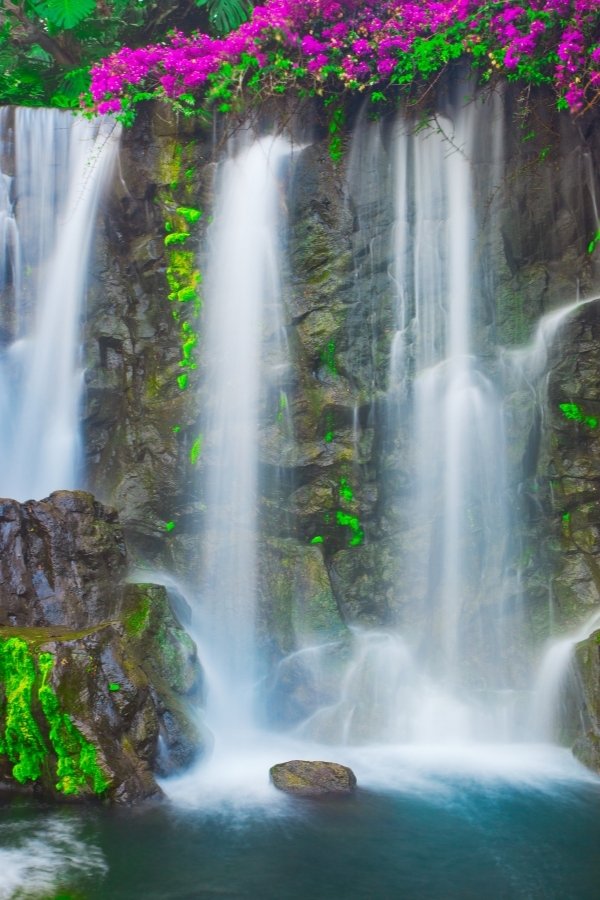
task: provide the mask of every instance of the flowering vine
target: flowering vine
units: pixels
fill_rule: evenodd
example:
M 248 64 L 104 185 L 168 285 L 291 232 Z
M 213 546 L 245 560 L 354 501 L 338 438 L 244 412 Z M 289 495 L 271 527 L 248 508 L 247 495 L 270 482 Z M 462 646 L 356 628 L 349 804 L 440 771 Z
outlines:
M 211 104 L 226 113 L 242 93 L 280 93 L 291 87 L 310 95 L 335 94 L 349 90 L 370 91 L 373 98 L 385 99 L 389 90 L 427 83 L 453 59 L 467 58 L 485 81 L 495 72 L 529 84 L 553 84 L 559 106 L 579 115 L 600 98 L 600 5 L 597 0 L 502 0 L 484 3 L 475 0 L 310 0 L 271 0 L 254 8 L 251 19 L 221 39 L 198 33 L 188 36 L 175 32 L 168 42 L 137 49 L 123 48 L 92 69 L 91 93 L 96 113 L 114 112 L 128 121 L 140 99 L 168 98 L 187 114 Z

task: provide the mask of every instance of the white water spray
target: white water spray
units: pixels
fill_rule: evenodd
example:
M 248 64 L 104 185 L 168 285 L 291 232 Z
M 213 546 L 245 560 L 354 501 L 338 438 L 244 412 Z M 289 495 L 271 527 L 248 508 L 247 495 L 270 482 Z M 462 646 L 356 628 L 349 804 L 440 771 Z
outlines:
M 207 381 L 212 390 L 203 429 L 206 436 L 202 465 L 202 486 L 206 509 L 206 530 L 203 536 L 203 560 L 197 629 L 203 659 L 210 675 L 207 721 L 218 737 L 230 731 L 236 741 L 241 731 L 253 727 L 253 685 L 257 677 L 255 654 L 258 504 L 258 428 L 261 387 L 264 379 L 265 335 L 279 332 L 271 316 L 281 298 L 278 236 L 282 227 L 281 175 L 292 145 L 283 137 L 264 137 L 231 153 L 220 167 L 207 277 L 206 326 Z

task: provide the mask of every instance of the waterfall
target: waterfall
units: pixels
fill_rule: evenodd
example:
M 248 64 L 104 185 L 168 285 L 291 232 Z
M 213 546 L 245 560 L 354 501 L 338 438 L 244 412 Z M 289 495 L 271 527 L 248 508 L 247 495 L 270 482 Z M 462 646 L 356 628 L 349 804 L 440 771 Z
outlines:
M 504 740 L 514 734 L 516 693 L 507 646 L 520 624 L 514 568 L 510 559 L 510 525 L 502 392 L 490 360 L 490 346 L 481 325 L 483 304 L 490 277 L 480 259 L 491 239 L 477 218 L 474 196 L 477 160 L 491 160 L 494 183 L 503 176 L 503 134 L 497 99 L 482 107 L 472 104 L 439 117 L 420 130 L 401 117 L 393 135 L 395 193 L 394 270 L 391 274 L 397 293 L 396 331 L 392 339 L 386 424 L 389 447 L 397 460 L 385 482 L 391 514 L 398 525 L 397 617 L 392 631 L 353 630 L 351 660 L 339 684 L 338 696 L 301 726 L 302 733 L 330 740 L 417 742 Z M 369 157 L 383 151 L 379 127 L 367 124 L 369 135 L 357 134 L 349 187 L 352 196 L 360 196 L 363 187 L 351 177 L 380 168 Z
M 10 167 L 0 177 L 0 238 L 4 241 L 0 257 L 0 292 L 4 297 L 1 325 L 2 348 L 0 358 L 0 413 L 4 427 L 0 441 L 0 495 L 22 500 L 47 496 L 52 490 L 74 488 L 82 483 L 79 470 L 78 415 L 83 376 L 79 355 L 80 327 L 88 265 L 97 207 L 115 161 L 119 129 L 106 119 L 89 122 L 57 110 L 7 109 L 0 111 L 0 143 L 3 166 Z
M 197 629 L 209 680 L 207 721 L 219 736 L 229 729 L 236 734 L 253 723 L 254 684 L 258 676 L 255 653 L 257 574 L 259 459 L 259 413 L 266 384 L 275 396 L 275 414 L 285 420 L 285 392 L 277 387 L 278 354 L 272 349 L 282 337 L 278 309 L 281 295 L 279 241 L 283 219 L 280 181 L 292 147 L 284 137 L 264 137 L 253 141 L 247 134 L 241 146 L 233 144 L 218 173 L 214 217 L 211 229 L 206 287 L 205 355 L 207 384 L 211 387 L 203 427 L 205 436 L 201 480 L 206 526 L 203 536 L 201 585 Z
M 554 637 L 554 611 L 552 583 L 548 584 L 548 621 L 551 637 L 543 651 L 534 678 L 529 714 L 528 734 L 534 739 L 548 741 L 559 739 L 564 710 L 564 692 L 569 688 L 569 677 L 572 672 L 573 651 L 576 644 L 586 639 L 600 624 L 600 613 L 597 608 L 570 634 Z M 553 345 L 560 336 L 560 331 L 572 313 L 590 303 L 598 302 L 598 297 L 577 300 L 543 316 L 538 323 L 529 345 L 506 352 L 504 362 L 508 376 L 520 389 L 528 392 L 544 426 L 547 415 L 548 401 L 548 376 L 549 360 Z M 568 719 L 574 720 L 579 714 L 579 703 L 572 695 Z

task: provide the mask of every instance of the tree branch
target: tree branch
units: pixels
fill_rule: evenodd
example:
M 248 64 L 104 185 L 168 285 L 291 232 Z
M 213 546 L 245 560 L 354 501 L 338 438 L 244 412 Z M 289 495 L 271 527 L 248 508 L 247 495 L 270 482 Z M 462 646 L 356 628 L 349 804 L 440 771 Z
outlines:
M 4 0 L 4 9 L 14 17 L 21 27 L 25 42 L 32 44 L 37 44 L 52 56 L 59 65 L 69 68 L 79 63 L 78 57 L 64 47 L 41 28 L 27 16 L 22 5 L 15 3 L 11 0 Z

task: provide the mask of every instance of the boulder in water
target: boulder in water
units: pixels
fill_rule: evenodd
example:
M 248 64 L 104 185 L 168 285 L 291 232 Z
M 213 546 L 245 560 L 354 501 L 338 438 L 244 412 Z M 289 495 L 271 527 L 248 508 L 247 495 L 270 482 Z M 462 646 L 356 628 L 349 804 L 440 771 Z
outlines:
M 270 779 L 275 787 L 285 792 L 299 796 L 320 796 L 343 795 L 351 794 L 356 786 L 356 777 L 351 769 L 338 763 L 322 761 L 293 760 L 270 767 Z

